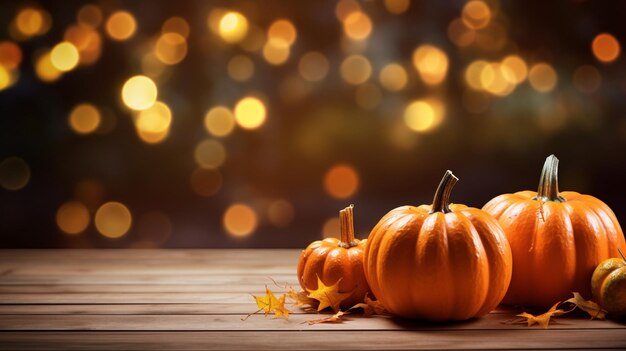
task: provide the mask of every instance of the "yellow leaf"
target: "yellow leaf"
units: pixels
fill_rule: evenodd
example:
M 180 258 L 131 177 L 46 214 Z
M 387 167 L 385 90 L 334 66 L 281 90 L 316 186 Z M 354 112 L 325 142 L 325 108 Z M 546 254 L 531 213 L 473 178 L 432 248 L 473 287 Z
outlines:
M 547 330 L 551 317 L 554 317 L 562 315 L 571 311 L 566 311 L 556 308 L 562 302 L 558 302 L 552 306 L 548 311 L 538 316 L 533 315 L 525 312 L 516 316 L 526 318 L 527 322 L 527 326 L 530 327 L 536 324 Z
M 291 286 L 287 293 L 287 297 L 294 301 L 294 304 L 297 306 L 312 305 L 315 301 L 314 299 L 310 298 L 309 298 L 308 294 L 304 290 L 296 291 Z
M 285 305 L 286 294 L 282 294 L 280 298 L 276 298 L 272 291 L 266 286 L 266 295 L 262 296 L 253 296 L 257 305 L 260 309 L 248 315 L 241 320 L 244 320 L 252 315 L 262 311 L 267 315 L 272 312 L 275 312 L 275 317 L 279 317 L 284 316 L 287 320 L 290 312 L 290 311 L 285 308 L 284 303 Z
M 349 314 L 349 312 L 343 312 L 339 310 L 339 311 L 330 317 L 314 320 L 308 320 L 302 323 L 307 323 L 310 325 L 324 323 L 340 323 L 343 321 L 342 318 L 343 315 Z
M 605 319 L 607 311 L 601 308 L 598 304 L 594 302 L 589 300 L 585 300 L 578 292 L 573 292 L 573 297 L 564 302 L 569 302 L 574 304 L 578 308 L 586 312 L 590 315 L 593 320 L 595 318 L 600 319 Z
M 279 317 L 283 316 L 287 319 L 288 319 L 290 311 L 285 308 L 284 303 L 285 305 L 286 294 L 284 294 L 280 296 L 277 301 L 277 305 L 275 309 L 275 317 Z
M 382 314 L 386 313 L 386 311 L 379 301 L 372 300 L 366 295 L 363 303 L 359 303 L 351 307 L 349 310 L 360 308 L 363 310 L 363 316 L 370 316 L 374 314 Z
M 349 297 L 352 293 L 342 293 L 338 291 L 338 286 L 341 279 L 338 280 L 334 285 L 328 286 L 324 285 L 324 284 L 318 276 L 318 287 L 316 290 L 312 290 L 306 289 L 309 293 L 308 297 L 316 300 L 320 302 L 316 311 L 320 311 L 327 307 L 331 307 L 335 312 L 339 311 L 339 308 L 342 301 Z

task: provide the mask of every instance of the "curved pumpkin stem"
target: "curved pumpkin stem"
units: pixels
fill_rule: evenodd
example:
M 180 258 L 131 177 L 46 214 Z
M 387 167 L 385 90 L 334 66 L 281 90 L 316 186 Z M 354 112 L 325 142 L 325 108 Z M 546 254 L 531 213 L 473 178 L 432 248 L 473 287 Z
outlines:
M 440 212 L 447 213 L 452 212 L 449 208 L 449 201 L 452 189 L 456 183 L 459 179 L 449 170 L 447 170 L 442 179 L 435 193 L 432 206 L 430 213 Z
M 348 248 L 358 245 L 355 241 L 354 234 L 353 215 L 353 211 L 354 205 L 351 205 L 347 207 L 340 211 L 340 227 L 341 239 L 338 245 L 344 248 Z
M 540 179 L 537 196 L 532 199 L 539 200 L 545 202 L 547 201 L 564 202 L 567 201 L 559 195 L 558 186 L 558 165 L 559 161 L 555 155 L 550 155 L 546 160 L 543 167 Z

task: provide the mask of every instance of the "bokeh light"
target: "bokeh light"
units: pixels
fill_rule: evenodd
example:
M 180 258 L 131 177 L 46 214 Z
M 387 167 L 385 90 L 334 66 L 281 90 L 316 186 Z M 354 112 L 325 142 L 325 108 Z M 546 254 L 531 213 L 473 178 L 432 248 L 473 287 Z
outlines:
M 269 39 L 263 47 L 263 56 L 267 62 L 273 65 L 280 65 L 285 63 L 288 59 L 290 55 L 290 47 L 289 43 L 285 39 L 274 37 Z
M 504 78 L 508 81 L 513 84 L 520 84 L 527 78 L 528 70 L 526 62 L 520 57 L 516 55 L 509 55 L 502 60 L 501 64 L 506 73 Z
M 386 89 L 390 91 L 398 91 L 403 89 L 406 85 L 408 80 L 408 76 L 406 71 L 402 65 L 395 63 L 391 63 L 384 66 L 381 70 L 379 74 L 379 80 L 381 85 Z
M 84 103 L 76 106 L 71 112 L 68 119 L 68 122 L 73 131 L 79 134 L 88 134 L 93 132 L 97 129 L 101 122 L 101 115 L 97 108 L 91 104 Z
M 82 233 L 88 226 L 90 222 L 90 216 L 88 208 L 80 202 L 76 201 L 69 201 L 60 206 L 56 213 L 56 223 L 60 230 L 67 234 L 74 235 Z
M 443 82 L 446 76 L 448 68 L 448 56 L 440 49 L 431 45 L 422 45 L 415 50 L 412 57 L 413 63 L 423 82 L 429 85 L 437 85 Z
M 93 29 L 99 27 L 103 19 L 103 15 L 101 10 L 98 6 L 91 4 L 86 4 L 80 8 L 77 14 L 77 21 L 81 26 Z
M 248 205 L 240 203 L 235 203 L 226 210 L 223 217 L 223 225 L 226 231 L 231 235 L 235 237 L 245 237 L 253 233 L 256 229 L 258 224 L 258 220 L 256 212 Z
M 51 26 L 51 21 L 50 16 L 47 12 L 40 8 L 28 7 L 24 7 L 17 15 L 15 19 L 15 27 L 23 39 L 27 39 L 31 37 L 41 35 L 47 33 Z
M 173 33 L 177 34 L 181 36 L 185 39 L 187 39 L 190 33 L 190 27 L 188 22 L 184 18 L 177 16 L 173 16 L 175 17 L 171 17 L 164 22 L 162 26 L 162 33 L 164 34 L 169 33 Z
M 160 36 L 155 45 L 155 56 L 163 63 L 169 65 L 174 65 L 179 63 L 187 56 L 187 43 L 184 36 L 173 32 L 167 32 Z
M 404 112 L 404 120 L 407 126 L 412 130 L 416 132 L 428 132 L 433 130 L 440 125 L 444 118 L 445 110 L 443 105 L 439 100 L 433 99 L 425 99 L 423 100 L 417 100 L 410 103 L 406 108 Z
M 314 51 L 304 54 L 300 59 L 298 65 L 298 70 L 301 76 L 305 79 L 309 81 L 319 81 L 323 79 L 327 76 L 329 69 L 329 63 L 327 59 L 323 54 L 319 52 Z
M 341 64 L 340 68 L 340 72 L 342 77 L 347 83 L 355 85 L 361 84 L 365 82 L 369 79 L 372 72 L 372 67 L 369 61 L 366 57 L 359 55 L 353 55 L 346 58 Z
M 67 28 L 65 32 L 64 38 L 66 41 L 71 43 L 77 48 L 79 56 L 79 63 L 85 65 L 93 64 L 100 58 L 102 47 L 102 40 L 100 34 L 92 28 L 80 25 L 75 25 Z
M 22 51 L 18 45 L 10 41 L 4 41 L 0 43 L 0 66 L 8 70 L 17 69 L 22 60 Z
M 172 112 L 168 105 L 160 101 L 156 101 L 152 106 L 139 112 L 135 120 L 135 124 L 138 135 L 144 142 L 151 144 L 159 143 L 167 137 L 172 121 Z
M 486 3 L 481 0 L 473 0 L 466 3 L 462 11 L 462 19 L 464 23 L 467 27 L 475 30 L 482 29 L 488 26 L 491 19 L 491 11 L 489 7 Z
M 51 56 L 49 52 L 46 52 L 37 57 L 35 64 L 35 71 L 39 79 L 45 82 L 51 82 L 55 81 L 61 77 L 62 72 L 53 65 L 51 60 Z
M 133 15 L 126 11 L 117 11 L 110 16 L 107 20 L 106 25 L 106 32 L 111 39 L 118 41 L 124 41 L 130 39 L 135 33 L 137 28 L 137 24 L 135 19 Z
M 220 172 L 216 169 L 199 167 L 192 172 L 190 179 L 190 184 L 193 191 L 195 194 L 205 197 L 209 197 L 214 195 L 221 189 L 223 182 L 223 178 Z
M 268 30 L 267 36 L 270 40 L 273 39 L 280 39 L 289 45 L 293 45 L 297 37 L 297 31 L 293 23 L 286 19 L 281 19 L 273 22 L 270 26 Z
M 22 189 L 27 185 L 31 177 L 31 173 L 29 165 L 22 158 L 16 157 L 9 157 L 0 162 L 0 186 L 6 190 L 15 191 Z
M 399 15 L 404 13 L 409 9 L 411 0 L 384 0 L 384 5 L 387 11 L 388 11 L 393 14 Z
M 537 91 L 543 93 L 549 92 L 553 90 L 557 83 L 558 79 L 557 73 L 552 67 L 552 66 L 546 63 L 537 63 L 530 68 L 528 76 L 529 81 L 531 86 Z
M 250 97 L 245 97 L 238 101 L 234 108 L 235 120 L 239 126 L 245 129 L 257 129 L 265 123 L 266 117 L 266 108 L 263 102 L 258 98 L 248 96 Z
M 359 187 L 360 181 L 358 173 L 354 167 L 348 164 L 337 164 L 328 169 L 324 176 L 323 182 L 324 188 L 327 194 L 334 198 L 341 199 L 349 198 L 355 194 Z
M 462 19 L 457 18 L 450 22 L 447 32 L 449 38 L 453 43 L 459 47 L 463 48 L 468 47 L 474 43 L 477 35 L 475 30 L 467 27 L 464 23 Z
M 205 115 L 204 121 L 204 125 L 208 133 L 214 136 L 219 137 L 223 137 L 229 135 L 233 130 L 236 124 L 235 122 L 235 118 L 231 110 L 224 106 L 215 106 L 208 111 Z
M 221 18 L 219 22 L 219 34 L 224 41 L 230 43 L 235 43 L 239 42 L 244 39 L 248 31 L 248 22 L 245 16 L 238 12 L 232 11 L 224 14 Z
M 621 50 L 620 44 L 614 36 L 608 33 L 601 33 L 594 38 L 592 42 L 592 51 L 596 58 L 600 61 L 604 63 L 609 63 L 615 61 L 619 57 Z
M 78 64 L 79 60 L 79 54 L 78 49 L 71 43 L 67 42 L 63 42 L 58 44 L 51 50 L 50 57 L 53 66 L 60 71 L 64 72 L 72 70 Z
M 242 82 L 247 81 L 253 76 L 254 72 L 254 63 L 248 56 L 244 55 L 236 55 L 229 60 L 227 67 L 228 73 L 231 78 L 236 81 Z
M 119 202 L 108 202 L 104 204 L 97 210 L 94 221 L 96 228 L 100 234 L 108 238 L 115 239 L 124 236 L 129 230 L 132 224 L 132 215 L 128 208 L 123 204 Z
M 122 90 L 122 100 L 126 106 L 134 110 L 144 110 L 150 108 L 156 102 L 158 91 L 155 83 L 148 77 L 139 75 L 129 78 L 124 84 Z
M 217 168 L 221 166 L 224 162 L 226 158 L 226 150 L 223 145 L 219 141 L 211 139 L 207 139 L 197 144 L 194 153 L 195 160 L 198 166 L 205 168 Z
M 347 16 L 343 22 L 343 28 L 346 35 L 351 39 L 356 40 L 360 40 L 365 39 L 371 34 L 372 30 L 372 23 L 369 17 L 364 12 L 356 11 L 351 13 Z
M 361 10 L 359 3 L 355 0 L 339 0 L 335 8 L 335 14 L 338 19 L 343 22 L 350 14 Z

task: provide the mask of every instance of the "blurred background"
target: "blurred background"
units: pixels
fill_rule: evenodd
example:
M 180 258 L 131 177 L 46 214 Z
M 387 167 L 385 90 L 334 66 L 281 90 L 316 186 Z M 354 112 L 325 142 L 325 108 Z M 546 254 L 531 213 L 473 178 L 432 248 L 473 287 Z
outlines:
M 0 247 L 136 247 L 305 247 L 311 240 L 338 235 L 338 211 L 353 202 L 357 237 L 364 237 L 386 211 L 401 205 L 429 203 L 444 170 L 451 169 L 460 178 L 451 199 L 477 208 L 501 193 L 536 189 L 544 158 L 554 152 L 560 159 L 560 188 L 594 195 L 609 205 L 623 224 L 626 217 L 624 198 L 626 171 L 626 70 L 621 49 L 626 40 L 626 1 L 411 1 L 407 0 L 337 1 L 97 1 L 0 1 Z

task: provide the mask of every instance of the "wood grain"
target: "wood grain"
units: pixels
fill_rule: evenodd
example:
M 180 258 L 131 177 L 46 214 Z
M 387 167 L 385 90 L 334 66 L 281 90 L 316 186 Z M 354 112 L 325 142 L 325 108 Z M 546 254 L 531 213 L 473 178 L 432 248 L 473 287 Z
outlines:
M 289 320 L 254 315 L 243 321 L 243 317 L 257 309 L 250 294 L 263 294 L 266 285 L 278 292 L 286 290 L 275 285 L 270 277 L 282 285 L 299 286 L 294 270 L 301 250 L 0 250 L 0 350 L 76 350 L 93 349 L 166 350 L 255 349 L 262 350 L 329 349 L 400 349 L 626 349 L 626 322 L 592 320 L 578 313 L 556 319 L 548 330 L 511 323 L 520 309 L 501 307 L 484 317 L 460 323 L 430 323 L 404 320 L 387 316 L 363 317 L 357 314 L 347 316 L 343 323 L 308 325 L 304 321 L 325 317 L 294 308 Z

